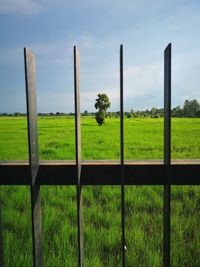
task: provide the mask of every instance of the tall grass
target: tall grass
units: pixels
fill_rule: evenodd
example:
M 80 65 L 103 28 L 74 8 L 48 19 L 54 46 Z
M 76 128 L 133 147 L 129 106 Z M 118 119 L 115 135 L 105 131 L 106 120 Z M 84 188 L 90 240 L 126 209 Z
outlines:
M 121 244 L 120 213 L 120 186 L 84 186 L 83 191 L 85 267 L 121 266 L 120 248 Z M 127 266 L 162 266 L 163 196 L 163 186 L 125 186 L 126 226 Z M 44 266 L 65 266 L 70 267 L 77 266 L 77 247 L 76 188 L 72 186 L 41 186 L 44 257 Z M 194 267 L 200 266 L 200 239 L 199 228 L 200 206 L 200 191 L 198 186 L 172 186 L 172 252 L 172 266 L 177 267 L 181 266 Z M 5 261 L 7 267 L 20 266 L 32 266 L 32 259 L 30 199 L 30 192 L 28 187 L 1 186 L 1 195 L 3 203 Z M 125 119 L 125 159 L 163 159 L 163 119 Z M 39 118 L 38 123 L 39 145 L 39 159 L 75 159 L 74 122 L 73 118 L 55 117 Z M 83 117 L 81 126 L 82 136 L 82 159 L 119 159 L 119 119 L 107 119 L 106 124 L 100 128 L 92 117 Z M 15 118 L 0 118 L 0 160 L 7 160 L 28 159 L 27 140 L 27 126 L 25 118 Z M 172 157 L 182 159 L 188 158 L 193 159 L 200 158 L 200 119 L 172 119 Z
M 124 119 L 125 134 L 124 139 L 125 159 L 163 159 L 163 119 L 146 119 L 142 118 L 130 119 Z M 41 160 L 48 159 L 75 159 L 74 119 L 62 117 L 39 117 L 38 122 L 39 148 L 39 156 Z M 119 159 L 120 144 L 119 133 L 119 118 L 114 118 L 107 119 L 105 126 L 98 126 L 93 117 L 82 117 L 81 121 L 82 149 L 82 159 Z M 0 159 L 4 160 L 17 159 L 28 159 L 27 138 L 27 124 L 25 117 L 7 117 L 5 118 L 0 118 Z M 184 119 L 172 118 L 172 158 L 177 159 L 193 159 L 200 158 L 200 119 L 194 119 L 190 118 Z

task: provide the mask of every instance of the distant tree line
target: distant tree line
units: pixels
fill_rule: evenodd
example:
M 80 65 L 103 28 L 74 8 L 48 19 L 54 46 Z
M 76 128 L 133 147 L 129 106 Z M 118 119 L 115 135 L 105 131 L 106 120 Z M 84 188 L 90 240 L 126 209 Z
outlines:
M 173 117 L 177 117 L 200 118 L 200 105 L 196 99 L 192 99 L 194 100 L 185 100 L 183 107 L 178 106 L 173 108 L 171 111 L 171 116 Z M 164 115 L 164 110 L 165 109 L 161 108 L 152 107 L 150 110 L 146 109 L 145 111 L 135 110 L 131 109 L 130 112 L 124 112 L 124 115 L 129 118 L 147 117 L 156 118 L 163 117 Z M 54 112 L 50 112 L 48 113 L 38 113 L 38 116 L 74 116 L 74 113 L 68 113 L 60 112 L 52 113 Z M 0 116 L 26 116 L 26 113 L 14 112 L 16 113 L 0 113 Z M 120 115 L 120 111 L 116 111 L 118 112 L 108 112 L 106 113 L 106 117 L 119 117 Z M 85 116 L 95 116 L 95 112 L 89 112 L 86 110 L 80 115 Z
M 174 117 L 183 117 L 187 118 L 192 117 L 190 118 L 200 117 L 200 105 L 196 99 L 192 100 L 185 100 L 183 107 L 178 106 L 171 109 L 171 116 Z M 149 110 L 141 111 L 137 111 L 131 110 L 127 115 L 127 117 L 150 117 L 155 118 L 164 117 L 164 108 L 161 108 L 159 109 L 155 107 L 153 107 Z

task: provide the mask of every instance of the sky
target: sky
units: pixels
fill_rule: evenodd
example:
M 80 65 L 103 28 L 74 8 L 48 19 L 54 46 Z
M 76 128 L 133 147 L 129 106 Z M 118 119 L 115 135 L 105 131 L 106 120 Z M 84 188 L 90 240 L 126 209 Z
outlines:
M 80 83 L 81 97 L 81 111 L 95 111 L 94 105 L 97 93 L 106 93 L 110 99 L 111 103 L 110 111 L 119 111 L 119 53 L 120 43 L 124 48 L 124 103 L 126 112 L 131 109 L 138 110 L 150 109 L 154 106 L 159 108 L 163 108 L 163 52 L 168 43 L 172 42 L 172 106 L 183 105 L 185 99 L 197 99 L 200 103 L 200 1 L 172 0 L 165 1 L 156 0 L 52 0 L 0 0 L 0 112 L 26 112 L 23 48 L 27 47 L 32 49 L 36 56 L 37 104 L 38 112 L 74 112 L 73 75 L 73 46 L 75 45 L 79 48 L 81 57 Z

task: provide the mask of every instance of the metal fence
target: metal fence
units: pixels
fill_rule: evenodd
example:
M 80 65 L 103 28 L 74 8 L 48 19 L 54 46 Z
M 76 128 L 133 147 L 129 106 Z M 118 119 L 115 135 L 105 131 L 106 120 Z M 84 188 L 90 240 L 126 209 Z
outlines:
M 79 79 L 80 65 L 80 55 L 78 49 L 74 46 L 74 88 L 75 110 L 75 129 L 76 161 L 39 161 L 38 150 L 37 116 L 36 99 L 35 72 L 35 57 L 32 51 L 26 48 L 24 50 L 25 74 L 27 109 L 28 132 L 29 162 L 23 161 L 0 161 L 0 185 L 25 185 L 30 186 L 32 226 L 33 266 L 38 267 L 43 266 L 41 208 L 40 189 L 40 185 L 74 185 L 77 189 L 77 220 L 78 236 L 77 240 L 78 244 L 78 263 L 79 267 L 84 267 L 84 251 L 82 213 L 82 186 L 87 185 L 121 185 L 121 262 L 123 267 L 126 267 L 125 212 L 125 196 L 124 185 L 164 185 L 163 212 L 163 267 L 170 267 L 170 200 L 171 185 L 200 185 L 200 167 L 199 162 L 189 161 L 177 161 L 171 162 L 171 152 L 170 148 L 171 144 L 171 44 L 169 44 L 164 51 L 164 162 L 154 161 L 124 161 L 124 123 L 123 86 L 123 45 L 120 46 L 120 131 L 120 161 L 81 161 L 80 110 L 80 83 Z M 3 229 L 1 209 L 0 203 L 0 266 L 4 267 L 3 238 Z

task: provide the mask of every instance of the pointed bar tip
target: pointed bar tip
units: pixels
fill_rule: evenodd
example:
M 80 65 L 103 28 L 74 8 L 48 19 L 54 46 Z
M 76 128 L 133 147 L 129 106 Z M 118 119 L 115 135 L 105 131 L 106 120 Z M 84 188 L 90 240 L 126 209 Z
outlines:
M 171 50 L 171 48 L 172 44 L 170 42 L 165 49 L 164 51 L 165 53 L 170 50 Z
M 34 51 L 33 53 L 32 49 L 25 47 L 23 49 L 24 55 L 30 54 L 29 55 L 35 56 Z
M 24 55 L 27 54 L 28 50 L 28 48 L 26 47 L 23 48 Z
M 26 51 L 31 51 L 32 53 L 32 50 L 30 48 L 26 47 L 24 47 L 23 50 Z
M 80 53 L 79 50 L 75 44 L 73 47 L 74 55 L 78 55 L 76 56 L 80 57 Z

